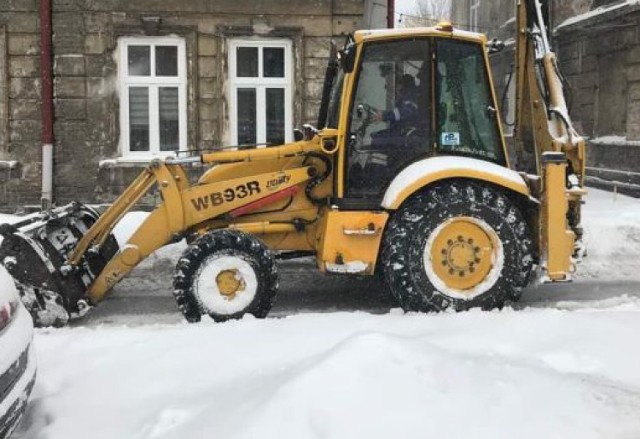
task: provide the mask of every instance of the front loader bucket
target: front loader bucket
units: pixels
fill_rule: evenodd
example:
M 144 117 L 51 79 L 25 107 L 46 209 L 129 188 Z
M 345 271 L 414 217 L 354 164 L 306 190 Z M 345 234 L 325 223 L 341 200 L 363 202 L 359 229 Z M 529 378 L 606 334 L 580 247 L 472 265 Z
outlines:
M 79 241 L 100 216 L 93 209 L 78 203 L 72 203 L 66 206 L 45 212 L 28 215 L 16 223 L 0 225 L 0 234 L 3 238 L 0 247 L 0 262 L 14 278 L 25 304 L 30 311 L 36 324 L 41 326 L 64 325 L 71 315 L 82 313 L 87 306 L 86 295 L 88 288 L 107 263 L 119 250 L 118 244 L 112 234 L 99 250 L 88 251 L 82 262 L 76 267 L 71 267 L 67 262 L 71 253 Z

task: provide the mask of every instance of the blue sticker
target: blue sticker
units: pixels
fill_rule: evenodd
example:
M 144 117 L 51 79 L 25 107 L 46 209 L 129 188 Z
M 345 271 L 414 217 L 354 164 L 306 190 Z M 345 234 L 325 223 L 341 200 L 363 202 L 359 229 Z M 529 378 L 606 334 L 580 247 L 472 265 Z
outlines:
M 457 132 L 443 132 L 441 136 L 441 145 L 446 146 L 456 146 L 460 145 L 460 134 Z

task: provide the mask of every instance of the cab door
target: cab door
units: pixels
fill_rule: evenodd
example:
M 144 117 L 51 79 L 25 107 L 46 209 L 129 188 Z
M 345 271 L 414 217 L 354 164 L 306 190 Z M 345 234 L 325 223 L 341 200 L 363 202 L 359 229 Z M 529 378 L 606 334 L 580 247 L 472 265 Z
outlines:
M 361 61 L 356 71 L 355 88 L 347 121 L 344 173 L 345 177 L 344 207 L 357 206 L 364 208 L 378 208 L 387 185 L 401 169 L 418 159 L 429 155 L 433 152 L 431 103 L 432 99 L 432 47 L 430 38 L 402 40 L 367 43 L 362 50 Z

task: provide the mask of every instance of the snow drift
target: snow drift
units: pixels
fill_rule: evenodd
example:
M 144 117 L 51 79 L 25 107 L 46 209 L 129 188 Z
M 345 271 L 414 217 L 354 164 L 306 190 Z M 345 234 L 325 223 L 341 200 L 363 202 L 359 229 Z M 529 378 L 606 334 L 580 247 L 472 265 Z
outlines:
M 640 436 L 640 351 L 634 348 L 640 328 L 640 303 L 629 298 L 606 308 L 577 311 L 540 310 L 432 315 L 403 315 L 399 312 L 379 317 L 362 313 L 311 314 L 263 321 L 248 319 L 230 323 L 126 328 L 72 329 L 41 331 L 38 338 L 40 376 L 30 416 L 31 427 L 21 437 L 48 438 L 390 438 L 460 437 L 579 438 L 631 438 Z

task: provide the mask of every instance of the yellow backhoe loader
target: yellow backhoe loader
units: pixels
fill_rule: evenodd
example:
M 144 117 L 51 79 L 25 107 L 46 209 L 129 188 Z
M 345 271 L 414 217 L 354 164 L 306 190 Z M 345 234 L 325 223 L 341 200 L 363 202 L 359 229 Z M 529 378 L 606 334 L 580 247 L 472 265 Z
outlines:
M 174 157 L 152 162 L 103 214 L 77 203 L 26 217 L 22 222 L 1 226 L 0 260 L 16 280 L 37 323 L 58 326 L 102 300 L 107 292 L 148 255 L 164 245 L 186 238 L 189 245 L 177 263 L 173 288 L 178 307 L 192 323 L 206 313 L 219 322 L 249 313 L 265 318 L 279 289 L 276 258 L 314 254 L 320 271 L 348 275 L 381 275 L 405 311 L 491 309 L 517 299 L 536 274 L 549 282 L 570 281 L 581 238 L 580 215 L 585 163 L 584 140 L 573 130 L 564 98 L 562 78 L 549 45 L 544 12 L 539 0 L 518 2 L 516 70 L 517 90 L 516 144 L 509 160 L 489 67 L 488 53 L 498 47 L 483 35 L 459 30 L 446 22 L 432 28 L 357 31 L 339 52 L 334 48 L 327 71 L 318 127 L 305 126 L 296 142 L 278 146 L 225 148 L 196 155 Z M 163 199 L 123 247 L 119 247 L 111 232 L 119 220 L 155 185 Z M 196 182 L 191 184 L 184 169 L 195 162 L 212 165 Z

